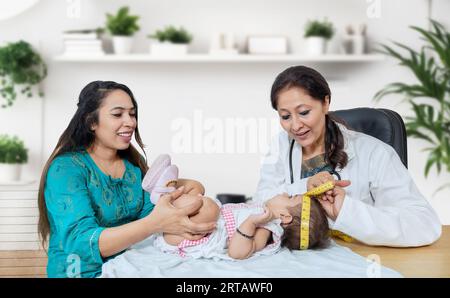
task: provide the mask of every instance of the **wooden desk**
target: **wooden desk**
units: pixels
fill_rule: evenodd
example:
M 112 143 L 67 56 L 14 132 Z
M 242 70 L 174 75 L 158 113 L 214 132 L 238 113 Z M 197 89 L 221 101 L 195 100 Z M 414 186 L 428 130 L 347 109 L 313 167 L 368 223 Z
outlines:
M 376 254 L 380 256 L 381 264 L 397 271 L 406 277 L 450 277 L 450 226 L 443 226 L 441 238 L 432 245 L 418 248 L 400 248 L 378 247 L 368 246 L 358 242 L 352 243 L 347 243 L 341 240 L 335 240 L 339 244 L 348 247 L 353 251 L 361 256 L 366 257 L 372 254 Z

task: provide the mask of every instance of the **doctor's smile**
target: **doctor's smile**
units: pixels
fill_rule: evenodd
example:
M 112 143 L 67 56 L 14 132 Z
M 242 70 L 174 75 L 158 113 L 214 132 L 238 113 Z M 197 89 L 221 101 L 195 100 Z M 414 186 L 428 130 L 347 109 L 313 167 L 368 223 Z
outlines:
M 302 145 L 308 153 L 314 155 L 315 151 L 320 150 L 320 146 L 314 145 L 321 141 L 324 134 L 325 126 L 324 116 L 328 113 L 329 103 L 329 98 L 323 104 L 321 101 L 315 100 L 302 88 L 291 87 L 287 86 L 278 94 L 278 111 L 280 118 L 280 125 L 287 131 L 291 138 L 295 139 L 298 143 Z

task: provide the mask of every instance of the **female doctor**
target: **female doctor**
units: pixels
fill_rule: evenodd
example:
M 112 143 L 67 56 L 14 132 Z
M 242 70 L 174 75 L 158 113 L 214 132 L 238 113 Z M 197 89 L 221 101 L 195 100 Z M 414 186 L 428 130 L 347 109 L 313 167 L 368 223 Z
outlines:
M 328 84 L 321 74 L 310 68 L 302 66 L 295 66 L 287 69 L 278 75 L 272 87 L 271 94 L 272 107 L 278 112 L 283 130 L 272 144 L 270 153 L 265 159 L 261 169 L 261 176 L 254 199 L 264 201 L 284 193 L 291 195 L 300 194 L 327 181 L 339 179 L 334 190 L 329 192 L 319 199 L 329 218 L 330 228 L 340 231 L 366 244 L 403 247 L 428 245 L 437 240 L 441 234 L 441 224 L 435 212 L 417 188 L 404 165 L 393 148 L 379 140 L 368 135 L 350 130 L 328 114 L 331 94 Z

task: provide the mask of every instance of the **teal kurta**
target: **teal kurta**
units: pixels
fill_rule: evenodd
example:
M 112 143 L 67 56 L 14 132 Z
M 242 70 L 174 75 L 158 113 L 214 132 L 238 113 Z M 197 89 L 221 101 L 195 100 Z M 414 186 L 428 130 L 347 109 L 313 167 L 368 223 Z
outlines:
M 54 159 L 48 171 L 45 189 L 45 198 L 50 226 L 50 234 L 47 271 L 48 277 L 95 277 L 101 274 L 101 267 L 106 260 L 102 258 L 99 249 L 99 237 L 104 228 L 119 226 L 144 217 L 150 213 L 154 206 L 150 201 L 149 194 L 141 189 L 142 175 L 140 169 L 124 159 L 125 172 L 122 178 L 115 179 L 108 176 L 101 171 L 86 151 L 80 151 L 63 154 Z

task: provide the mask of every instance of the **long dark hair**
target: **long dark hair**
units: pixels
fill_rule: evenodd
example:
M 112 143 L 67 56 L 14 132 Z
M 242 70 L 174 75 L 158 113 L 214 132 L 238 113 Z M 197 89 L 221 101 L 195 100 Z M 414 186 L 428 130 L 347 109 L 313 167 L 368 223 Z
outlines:
M 278 98 L 279 92 L 295 87 L 300 88 L 307 92 L 311 97 L 324 103 L 327 96 L 331 102 L 331 92 L 327 82 L 323 76 L 320 73 L 313 69 L 305 66 L 294 66 L 285 70 L 277 76 L 272 86 L 271 93 L 271 103 L 273 108 L 277 110 Z M 341 120 L 331 115 L 325 115 L 325 161 L 331 165 L 335 169 L 338 167 L 343 168 L 347 165 L 348 157 L 344 149 L 344 138 L 336 122 L 344 124 Z
M 38 227 L 38 231 L 41 237 L 42 245 L 45 249 L 45 243 L 50 232 L 50 228 L 44 194 L 47 174 L 51 164 L 56 157 L 68 152 L 74 152 L 84 150 L 90 147 L 93 143 L 95 139 L 95 135 L 91 130 L 92 125 L 98 123 L 98 110 L 105 97 L 111 92 L 115 90 L 121 90 L 127 93 L 130 97 L 136 112 L 136 118 L 135 139 L 145 156 L 144 146 L 140 136 L 137 124 L 138 116 L 138 105 L 130 89 L 125 85 L 110 81 L 94 81 L 85 86 L 82 90 L 79 96 L 78 107 L 68 126 L 60 137 L 54 150 L 45 165 L 41 177 L 38 195 L 39 218 Z M 148 168 L 145 160 L 132 144 L 126 150 L 118 150 L 118 155 L 122 158 L 127 160 L 141 169 L 142 175 L 146 173 Z

